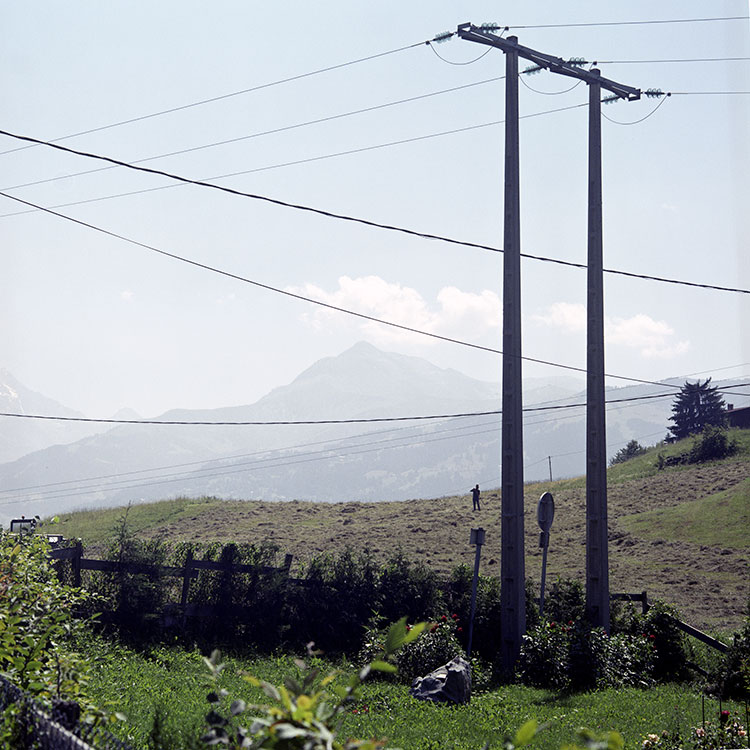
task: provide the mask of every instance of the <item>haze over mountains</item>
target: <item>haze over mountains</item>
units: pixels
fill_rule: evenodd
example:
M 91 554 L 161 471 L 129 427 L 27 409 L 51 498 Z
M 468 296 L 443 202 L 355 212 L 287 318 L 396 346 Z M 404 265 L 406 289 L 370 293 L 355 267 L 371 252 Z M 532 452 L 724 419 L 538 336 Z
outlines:
M 0 474 L 0 521 L 19 515 L 49 515 L 71 509 L 119 505 L 183 495 L 276 500 L 396 500 L 464 493 L 478 481 L 485 489 L 499 485 L 499 414 L 446 419 L 360 424 L 262 425 L 99 425 L 4 418 Z M 497 412 L 500 407 L 500 384 L 478 381 L 453 370 L 440 369 L 423 359 L 385 352 L 361 342 L 340 355 L 318 361 L 286 386 L 278 387 L 254 404 L 210 410 L 174 410 L 161 415 L 160 420 L 200 422 L 255 422 L 312 421 Z M 550 464 L 555 478 L 585 473 L 584 408 L 526 412 L 524 446 L 526 480 L 549 478 Z M 672 399 L 668 398 L 615 403 L 608 410 L 609 456 L 634 437 L 645 446 L 665 437 Z M 584 378 L 560 377 L 526 381 L 524 396 L 526 407 L 584 403 Z M 0 402 L 4 412 L 78 416 L 74 411 L 24 388 L 5 371 L 0 372 Z M 608 399 L 625 399 L 658 393 L 676 392 L 667 384 L 631 386 L 608 390 Z M 738 406 L 750 401 L 733 395 L 730 400 Z M 664 383 L 681 384 L 685 378 L 676 378 Z

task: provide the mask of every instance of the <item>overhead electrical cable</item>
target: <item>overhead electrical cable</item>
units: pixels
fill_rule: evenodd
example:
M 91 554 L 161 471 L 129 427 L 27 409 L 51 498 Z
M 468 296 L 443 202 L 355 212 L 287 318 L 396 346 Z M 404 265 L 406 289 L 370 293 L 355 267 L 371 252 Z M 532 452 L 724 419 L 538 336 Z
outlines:
M 412 44 L 338 64 L 299 74 L 263 84 L 216 96 L 139 116 L 92 128 L 52 139 L 53 143 L 114 128 L 133 123 L 138 122 L 189 109 L 288 83 L 376 59 L 425 45 L 429 45 L 431 40 Z M 24 146 L 0 152 L 0 156 L 29 148 L 33 148 L 36 144 Z
M 642 123 L 653 115 L 660 108 L 670 95 L 668 94 L 660 99 L 654 108 L 644 116 L 639 119 L 632 121 L 624 122 L 616 120 L 607 115 L 604 111 L 601 111 L 601 115 L 607 120 L 618 125 L 634 125 Z
M 311 213 L 329 218 L 361 224 L 367 226 L 425 239 L 437 240 L 453 244 L 496 252 L 504 252 L 501 248 L 446 237 L 348 215 L 248 192 L 209 182 L 191 179 L 183 176 L 147 167 L 133 165 L 104 156 L 79 151 L 26 136 L 14 135 L 0 129 L 0 133 L 23 140 L 30 140 L 57 149 L 82 156 L 102 160 L 131 169 L 169 178 L 182 183 L 216 190 L 240 197 L 252 199 L 287 208 Z M 687 281 L 604 268 L 604 272 L 619 275 L 687 286 L 739 293 L 750 294 L 750 290 Z M 34 208 L 83 225 L 130 242 L 129 239 L 43 207 L 4 192 L 0 192 L 2 196 Z M 577 268 L 587 268 L 584 264 L 525 253 L 520 253 L 521 257 Z M 137 242 L 131 242 L 171 257 L 196 265 L 200 264 Z M 586 106 L 586 103 L 545 112 L 544 114 Z M 530 117 L 539 115 L 525 115 Z
M 690 23 L 714 22 L 746 20 L 750 19 L 750 16 L 743 16 L 715 17 L 671 19 L 660 19 L 629 21 L 595 22 L 568 23 L 550 24 L 522 25 L 511 25 L 503 27 L 506 31 L 510 29 L 532 29 L 555 28 L 627 26 L 642 25 L 669 24 Z
M 630 60 L 604 60 L 584 61 L 584 64 L 596 65 L 603 64 L 666 64 L 689 63 L 729 62 L 742 61 L 750 61 L 750 57 L 716 57 L 714 58 L 693 58 L 671 59 Z
M 469 126 L 367 146 L 285 162 L 203 178 L 205 180 L 218 180 L 321 161 L 415 142 L 472 131 L 501 124 L 505 121 L 500 120 Z M 175 188 L 184 186 L 184 183 L 169 183 L 169 184 L 80 200 L 49 206 L 49 208 L 56 209 L 126 197 Z M 15 216 L 33 213 L 38 209 L 29 209 L 0 215 L 0 219 Z
M 148 162 L 236 143 L 289 131 L 313 125 L 320 124 L 429 98 L 503 80 L 505 75 L 450 88 L 359 109 L 284 126 L 223 140 L 163 153 L 130 161 L 127 165 L 132 166 Z M 119 163 L 94 169 L 52 177 L 7 187 L 2 190 L 15 190 L 108 171 L 123 165 Z
M 56 497 L 70 496 L 71 491 L 85 489 L 79 485 L 84 482 L 99 482 L 88 487 L 110 490 L 115 486 L 132 482 L 142 482 L 122 489 L 130 489 L 164 483 L 160 481 L 170 476 L 168 483 L 185 479 L 198 480 L 248 471 L 254 468 L 273 468 L 316 460 L 327 460 L 372 451 L 351 451 L 339 447 L 342 439 L 338 438 L 252 453 L 217 457 L 204 460 L 85 478 L 0 490 L 0 495 L 38 490 L 43 492 L 34 492 L 35 500 L 39 494 L 47 495 L 44 499 L 50 499 L 49 492 L 60 492 Z M 438 440 L 456 439 L 495 432 L 500 425 L 498 420 L 481 423 L 476 422 L 432 431 L 426 434 L 402 435 L 346 445 L 347 449 L 397 443 L 397 445 L 386 445 L 385 449 L 397 447 L 401 448 L 436 441 L 433 435 L 454 433 Z M 361 433 L 346 439 L 367 438 L 397 432 L 406 432 L 423 428 L 416 426 L 393 428 L 374 433 Z M 620 405 L 608 407 L 607 411 L 617 411 L 638 406 L 637 402 L 645 397 L 636 397 L 610 401 Z M 525 420 L 525 425 L 529 426 L 581 417 L 576 414 L 568 414 L 549 419 L 530 421 Z M 174 474 L 158 474 L 152 477 L 137 477 L 133 476 L 180 468 L 202 465 L 203 469 L 187 470 Z M 297 452 L 286 458 L 276 455 L 302 448 L 331 443 L 331 447 L 313 451 Z M 553 458 L 586 452 L 582 450 L 563 454 L 554 454 Z M 646 398 L 657 398 L 674 394 L 650 394 Z M 307 461 L 299 460 L 305 456 L 318 456 Z M 580 403 L 566 406 L 581 408 L 586 405 Z M 237 461 L 241 459 L 259 457 L 254 461 Z M 625 441 L 617 441 L 611 445 L 624 445 Z M 651 433 L 636 439 L 640 439 L 660 433 Z M 529 465 L 530 466 L 547 459 L 547 456 Z M 70 485 L 76 485 L 64 491 L 60 488 Z M 490 411 L 486 416 L 498 416 Z M 269 466 L 268 461 L 279 462 Z M 735 386 L 725 386 L 724 391 Z M 111 479 L 118 480 L 113 482 L 103 482 Z M 217 464 L 228 463 L 223 467 Z M 215 472 L 208 475 L 204 472 Z
M 450 343 L 496 354 L 503 354 L 500 350 L 425 331 L 351 310 L 275 287 L 177 255 L 74 218 L 0 192 L 0 195 L 25 204 L 33 206 L 43 211 L 104 234 L 187 264 L 245 283 L 292 298 L 363 319 Z M 585 373 L 587 369 L 526 356 L 521 356 L 522 360 L 573 371 Z M 652 381 L 605 373 L 606 377 L 640 383 L 656 385 L 662 385 Z
M 272 426 L 305 425 L 361 424 L 435 420 L 496 415 L 502 414 L 501 409 L 475 412 L 389 417 L 334 419 L 300 420 L 249 420 L 227 421 L 202 421 L 143 419 L 139 420 L 127 419 L 72 417 L 22 413 L 0 412 L 0 417 L 84 423 L 178 426 Z M 545 411 L 555 411 L 586 406 L 585 402 L 582 403 L 531 407 L 525 407 L 521 410 L 525 413 Z M 604 403 L 615 403 L 648 400 L 672 397 L 673 392 L 609 400 Z M 653 383 L 657 385 L 671 386 L 667 384 Z

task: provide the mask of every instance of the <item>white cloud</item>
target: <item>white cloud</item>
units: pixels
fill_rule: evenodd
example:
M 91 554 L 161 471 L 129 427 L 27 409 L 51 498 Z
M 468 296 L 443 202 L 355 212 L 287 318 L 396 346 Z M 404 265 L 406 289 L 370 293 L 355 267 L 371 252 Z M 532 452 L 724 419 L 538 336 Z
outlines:
M 354 277 L 343 276 L 338 279 L 338 288 L 330 292 L 312 284 L 286 289 L 294 293 L 310 297 L 328 304 L 397 323 L 401 325 L 437 334 L 474 340 L 488 330 L 500 327 L 501 303 L 497 293 L 487 290 L 477 293 L 464 292 L 454 287 L 445 287 L 440 290 L 434 303 L 426 299 L 415 289 L 386 281 L 378 276 Z M 303 319 L 310 327 L 319 330 L 348 325 L 358 325 L 366 335 L 377 343 L 384 344 L 410 339 L 413 335 L 406 331 L 353 317 L 321 308 L 304 313 Z
M 690 341 L 674 341 L 675 331 L 666 321 L 656 320 L 645 314 L 640 313 L 628 318 L 606 318 L 605 323 L 605 337 L 608 344 L 621 346 L 631 349 L 637 349 L 644 358 L 653 359 L 671 359 L 690 350 Z M 566 333 L 584 333 L 586 329 L 586 309 L 583 304 L 561 303 L 551 304 L 543 313 L 531 316 L 533 321 Z
M 545 314 L 537 314 L 532 316 L 532 320 L 548 326 L 560 329 L 564 332 L 573 333 L 582 332 L 586 330 L 586 309 L 584 305 L 559 302 L 549 306 Z
M 130 290 L 123 290 L 120 294 L 120 298 L 124 301 L 128 302 L 132 301 L 134 297 L 134 293 Z

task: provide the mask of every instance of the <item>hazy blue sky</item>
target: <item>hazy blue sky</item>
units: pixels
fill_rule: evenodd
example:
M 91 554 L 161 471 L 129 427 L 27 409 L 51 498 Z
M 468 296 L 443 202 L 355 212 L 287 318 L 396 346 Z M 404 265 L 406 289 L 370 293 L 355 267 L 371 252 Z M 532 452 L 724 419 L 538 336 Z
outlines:
M 0 233 L 2 252 L 0 363 L 26 384 L 95 418 L 127 406 L 152 416 L 174 407 L 202 408 L 250 403 L 322 357 L 335 355 L 362 339 L 485 379 L 500 380 L 500 358 L 330 312 L 189 266 L 0 197 Z M 79 0 L 74 3 L 4 3 L 0 28 L 1 129 L 50 140 L 425 41 L 468 20 L 520 26 L 749 15 L 745 0 L 630 2 L 384 2 L 374 3 L 136 2 Z M 226 271 L 417 328 L 500 349 L 501 255 L 352 225 L 119 168 L 25 187 L 20 185 L 102 167 L 98 162 L 37 147 L 7 153 L 23 144 L 0 137 L 1 190 L 46 207 L 164 186 L 169 188 L 58 209 L 75 218 Z M 412 102 L 144 163 L 193 178 L 210 179 L 233 172 L 263 170 L 214 181 L 249 192 L 498 247 L 502 244 L 502 124 L 288 167 L 276 165 L 502 120 L 504 83 L 500 80 Z M 750 287 L 750 96 L 672 95 L 650 118 L 629 126 L 603 121 L 605 267 L 729 286 Z M 304 79 L 62 141 L 65 145 L 130 161 L 259 133 L 504 75 L 503 53 L 454 39 L 433 49 L 424 45 Z M 746 296 L 609 276 L 606 280 L 607 372 L 651 379 L 698 372 L 720 376 L 750 375 L 750 302 Z M 521 125 L 522 251 L 584 263 L 586 258 L 586 107 L 526 119 Z M 623 61 L 750 56 L 749 21 L 514 29 L 521 43 L 563 57 Z M 524 354 L 575 366 L 585 366 L 585 272 L 530 260 L 523 262 Z M 697 63 L 601 64 L 603 75 L 636 87 L 678 92 L 750 91 L 750 61 Z M 586 103 L 587 89 L 566 78 L 545 73 L 523 78 L 541 94 L 521 86 L 522 115 Z M 605 106 L 604 114 L 621 122 L 636 122 L 653 111 L 658 99 Z M 525 376 L 556 375 L 566 371 L 526 364 Z

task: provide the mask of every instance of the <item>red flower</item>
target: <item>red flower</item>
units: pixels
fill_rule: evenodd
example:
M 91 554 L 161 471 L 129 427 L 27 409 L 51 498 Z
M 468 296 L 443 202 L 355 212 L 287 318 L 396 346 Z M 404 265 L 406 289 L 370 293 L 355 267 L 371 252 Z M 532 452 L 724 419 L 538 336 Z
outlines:
M 572 620 L 569 620 L 568 623 L 569 626 L 572 626 L 574 624 Z
M 555 628 L 556 626 L 556 624 L 553 620 L 549 625 L 550 628 Z
M 457 633 L 462 632 L 463 632 L 463 628 L 462 627 L 458 627 L 456 631 Z
M 650 635 L 649 636 L 650 639 L 655 639 L 655 635 L 652 634 Z
M 440 624 L 436 623 L 430 628 L 430 632 L 434 632 L 438 629 L 439 625 Z
M 447 617 L 448 616 L 444 615 L 440 617 L 442 623 L 447 621 Z
M 409 632 L 412 628 L 412 626 L 407 624 L 406 627 L 406 631 Z
M 722 724 L 726 723 L 728 721 L 730 713 L 728 710 L 722 710 L 720 713 L 720 720 Z
M 452 619 L 457 620 L 458 620 L 458 615 L 454 613 L 452 616 Z

